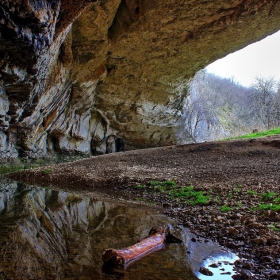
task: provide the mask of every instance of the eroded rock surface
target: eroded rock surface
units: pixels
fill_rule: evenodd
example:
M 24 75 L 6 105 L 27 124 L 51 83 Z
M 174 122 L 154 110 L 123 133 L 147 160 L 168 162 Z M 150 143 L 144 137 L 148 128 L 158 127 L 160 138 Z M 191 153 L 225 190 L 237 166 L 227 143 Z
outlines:
M 31 157 L 43 157 L 56 153 L 100 154 L 129 149 L 180 143 L 179 135 L 181 111 L 185 98 L 187 82 L 196 72 L 214 60 L 279 30 L 280 2 L 271 0 L 189 1 L 167 0 L 163 1 L 129 0 L 79 1 L 58 0 L 46 1 L 4 1 L 0 5 L 0 148 L 1 158 L 15 157 L 19 155 Z

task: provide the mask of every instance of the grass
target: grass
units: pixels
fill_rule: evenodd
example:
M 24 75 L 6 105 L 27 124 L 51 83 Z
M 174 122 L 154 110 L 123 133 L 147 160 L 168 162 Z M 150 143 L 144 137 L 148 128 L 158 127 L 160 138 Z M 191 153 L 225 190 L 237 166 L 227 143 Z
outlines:
M 159 181 L 150 181 L 150 185 L 153 186 L 157 186 L 161 184 L 161 182 Z
M 169 180 L 165 181 L 160 181 L 152 180 L 148 183 L 144 184 L 140 184 L 136 186 L 138 190 L 143 189 L 145 189 L 149 187 L 153 189 L 155 191 L 165 192 L 167 189 L 171 189 L 175 187 L 176 187 L 176 182 L 174 181 Z
M 162 186 L 166 187 L 171 186 L 176 186 L 176 182 L 175 181 L 171 181 L 169 180 L 161 182 L 159 181 L 152 181 L 154 180 L 150 181 L 150 185 L 153 186 Z
M 279 211 L 280 209 L 280 205 L 278 204 L 260 204 L 257 209 L 260 210 L 266 210 Z
M 220 203 L 221 199 L 219 196 L 215 196 L 217 197 L 214 197 L 213 202 L 217 203 L 218 205 Z
M 268 200 L 269 200 L 276 196 L 276 193 L 274 192 L 266 192 L 268 193 L 263 193 L 262 196 L 263 199 Z
M 237 208 L 238 209 L 242 207 L 243 206 L 242 202 L 238 202 L 237 205 L 236 209 Z
M 250 206 L 249 209 L 249 211 L 253 212 L 257 210 L 256 207 L 252 206 Z
M 211 197 L 210 195 L 205 195 L 204 196 L 203 191 L 198 191 L 194 190 L 194 187 L 190 185 L 184 188 L 178 188 L 176 182 L 172 180 L 163 181 L 159 181 L 153 180 L 146 184 L 137 185 L 136 188 L 139 190 L 144 190 L 144 194 L 147 190 L 150 191 L 159 192 L 172 198 L 177 198 L 181 200 L 184 200 L 184 202 L 188 202 L 191 205 L 203 205 L 208 204 L 209 201 Z
M 210 195 L 204 195 L 202 191 L 195 191 L 193 186 L 189 186 L 178 190 L 173 190 L 169 191 L 169 194 L 173 197 L 178 198 L 189 199 L 188 202 L 192 205 L 203 205 L 208 203 L 210 199 Z
M 257 192 L 252 190 L 248 190 L 247 193 L 249 196 L 257 194 Z
M 0 165 L 0 175 L 8 174 L 9 173 L 16 172 L 22 170 L 27 170 L 29 169 L 41 167 L 52 164 L 53 163 L 48 160 L 46 160 L 42 158 L 37 158 L 37 159 L 32 161 L 32 162 L 19 163 L 13 164 L 6 164 Z
M 0 174 L 7 174 L 13 172 L 14 172 L 25 169 L 30 169 L 34 167 L 31 165 L 17 165 L 11 166 L 13 165 L 9 166 L 3 165 L 4 166 L 0 166 Z
M 209 204 L 210 202 L 215 204 L 220 205 L 220 211 L 223 213 L 231 211 L 234 209 L 238 210 L 244 207 L 243 203 L 240 201 L 236 201 L 236 196 L 239 196 L 242 191 L 241 185 L 237 185 L 236 187 L 231 189 L 227 196 L 227 197 L 236 202 L 236 207 L 233 208 L 227 205 L 222 205 L 221 197 L 217 196 L 211 197 L 211 190 L 209 195 L 202 190 L 196 190 L 191 184 L 185 187 L 181 187 L 177 186 L 176 182 L 171 180 L 163 181 L 151 180 L 151 181 L 144 183 L 136 185 L 136 188 L 144 194 L 154 192 L 160 193 L 160 196 L 164 195 L 181 203 L 191 205 L 189 206 L 199 205 L 201 206 Z M 254 199 L 258 199 L 259 203 L 254 203 L 255 205 L 249 207 L 249 211 L 271 210 L 280 212 L 280 199 L 279 194 L 272 191 L 264 192 L 266 193 L 259 193 L 254 190 L 247 190 L 247 196 L 253 196 L 254 194 Z M 137 200 L 141 201 L 141 198 L 137 198 Z
M 226 205 L 225 205 L 223 206 L 222 206 L 220 210 L 222 211 L 220 212 L 224 212 L 222 213 L 227 212 L 228 212 L 232 210 L 231 207 L 230 207 Z
M 280 230 L 279 226 L 278 228 L 275 224 L 271 224 L 267 226 L 274 231 L 279 232 Z
M 45 169 L 43 172 L 46 174 L 48 174 L 52 172 L 54 170 L 50 169 Z
M 193 200 L 189 200 L 189 203 L 192 205 L 203 205 L 208 204 L 208 203 L 210 199 L 210 195 L 205 196 L 205 195 L 202 194 L 204 193 L 200 193 L 196 195 Z
M 258 138 L 268 136 L 276 135 L 280 134 L 280 127 L 272 129 L 269 130 L 266 130 L 254 133 L 247 134 L 235 137 L 227 138 L 222 140 L 228 140 L 241 139 L 245 139 Z

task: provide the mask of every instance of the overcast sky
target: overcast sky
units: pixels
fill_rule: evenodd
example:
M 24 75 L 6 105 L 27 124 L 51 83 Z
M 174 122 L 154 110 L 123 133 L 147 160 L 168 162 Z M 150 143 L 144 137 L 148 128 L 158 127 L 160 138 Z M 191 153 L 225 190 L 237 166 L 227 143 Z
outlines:
M 231 54 L 221 59 L 220 59 L 206 67 L 207 71 L 215 74 L 222 77 L 234 78 L 234 80 L 245 86 L 250 86 L 254 80 L 256 76 L 266 77 L 268 78 L 273 77 L 280 81 L 280 30 L 278 32 L 256 43 L 250 45 L 241 50 Z

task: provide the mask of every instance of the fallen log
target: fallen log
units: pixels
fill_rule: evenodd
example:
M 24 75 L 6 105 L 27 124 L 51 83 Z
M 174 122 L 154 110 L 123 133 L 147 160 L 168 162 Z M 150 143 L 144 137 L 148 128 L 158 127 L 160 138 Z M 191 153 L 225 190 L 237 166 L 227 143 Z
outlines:
M 137 243 L 132 246 L 126 248 L 120 249 L 114 249 L 110 248 L 104 250 L 102 257 L 105 266 L 114 267 L 118 269 L 125 270 L 129 265 L 142 258 L 156 251 L 160 250 L 164 248 L 166 242 L 171 243 L 181 243 L 182 241 L 170 233 L 170 228 L 167 224 L 167 226 L 158 228 L 154 227 L 150 230 L 148 237 Z

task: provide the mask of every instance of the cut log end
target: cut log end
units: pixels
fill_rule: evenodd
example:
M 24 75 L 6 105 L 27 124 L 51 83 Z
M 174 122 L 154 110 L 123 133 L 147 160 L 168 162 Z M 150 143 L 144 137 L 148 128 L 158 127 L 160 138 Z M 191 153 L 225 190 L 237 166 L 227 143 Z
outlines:
M 105 249 L 102 256 L 103 262 L 108 266 L 115 267 L 119 269 L 124 270 L 125 268 L 125 261 L 124 257 L 120 254 L 119 250 L 115 250 L 110 248 L 111 249 Z
M 103 253 L 102 258 L 104 262 L 108 262 L 113 259 L 116 258 L 116 254 L 114 250 L 115 249 L 105 249 L 105 251 Z

